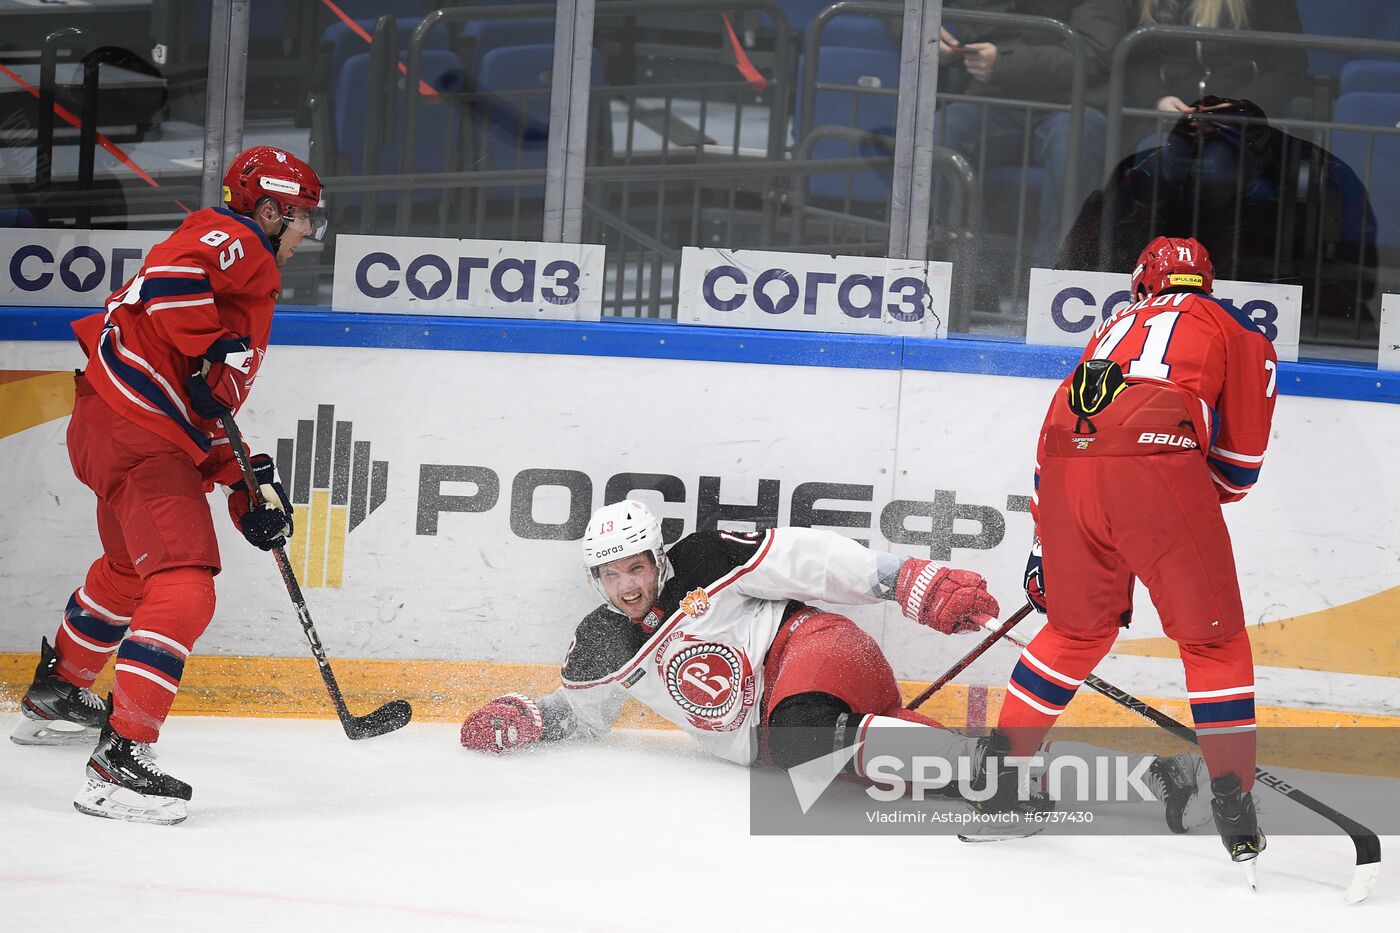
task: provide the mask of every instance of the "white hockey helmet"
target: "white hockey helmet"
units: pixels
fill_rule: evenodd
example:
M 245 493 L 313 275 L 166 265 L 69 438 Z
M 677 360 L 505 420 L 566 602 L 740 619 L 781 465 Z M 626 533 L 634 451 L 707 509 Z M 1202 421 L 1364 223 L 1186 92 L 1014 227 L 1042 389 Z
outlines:
M 668 579 L 670 569 L 666 556 L 660 522 L 644 503 L 634 500 L 625 500 L 598 508 L 588 523 L 583 538 L 583 556 L 592 587 L 605 601 L 611 603 L 598 578 L 600 566 L 618 559 L 642 553 L 650 553 L 657 569 L 658 592 Z

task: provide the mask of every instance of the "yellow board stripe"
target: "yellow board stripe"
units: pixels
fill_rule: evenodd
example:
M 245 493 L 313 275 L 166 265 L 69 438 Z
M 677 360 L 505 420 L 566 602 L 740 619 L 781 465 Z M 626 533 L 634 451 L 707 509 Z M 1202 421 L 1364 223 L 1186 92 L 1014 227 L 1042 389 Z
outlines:
M 329 523 L 329 502 L 330 494 L 328 490 L 313 490 L 308 533 L 308 560 L 304 583 L 308 587 L 320 587 L 324 585 L 324 576 L 326 552 L 326 540 Z
M 1346 604 L 1290 618 L 1247 626 L 1256 665 L 1391 677 L 1400 677 L 1400 627 L 1395 624 L 1400 617 L 1400 587 L 1395 587 Z M 1169 658 L 1180 657 L 1175 643 L 1164 637 L 1118 640 L 1113 649 L 1114 653 Z
M 333 659 L 337 680 L 352 710 L 361 714 L 399 697 L 413 704 L 415 721 L 460 722 L 466 714 L 503 693 L 520 692 L 539 697 L 559 687 L 558 666 L 464 661 Z M 176 714 L 263 717 L 334 718 L 323 683 L 312 658 L 215 657 L 195 655 L 188 660 L 172 712 Z M 1275 726 L 1336 729 L 1339 744 L 1325 753 L 1314 751 L 1288 757 L 1290 766 L 1396 776 L 1397 763 L 1382 742 L 1369 758 L 1361 750 L 1369 744 L 1343 734 L 1355 728 L 1397 728 L 1400 718 L 1309 709 L 1257 707 L 1261 762 L 1285 752 L 1296 735 L 1270 730 Z M 1145 721 L 1102 696 L 1082 692 L 1058 721 L 1064 727 L 1145 727 Z M 31 679 L 38 655 L 23 653 L 0 653 L 0 696 L 9 700 L 3 706 L 13 709 Z M 920 712 L 952 728 L 965 727 L 968 702 L 966 685 L 950 684 L 933 696 Z M 629 699 L 618 724 L 622 728 L 675 728 L 650 710 Z M 1148 703 L 1190 724 L 1188 701 L 1178 698 L 1144 698 Z M 995 721 L 1004 695 L 1003 688 L 989 688 L 987 722 Z M 927 686 L 919 682 L 900 682 L 905 703 Z M 101 695 L 112 688 L 110 667 L 93 687 Z M 1154 750 L 1172 752 L 1186 747 L 1162 733 L 1166 745 Z M 1102 744 L 1116 744 L 1110 735 Z
M 72 415 L 75 394 L 74 378 L 71 370 L 56 372 L 0 371 L 0 437 L 6 437 L 43 423 Z
M 329 538 L 327 550 L 325 586 L 329 588 L 341 588 L 343 580 L 345 544 L 348 522 L 348 508 L 341 506 L 334 506 L 330 508 L 329 529 Z

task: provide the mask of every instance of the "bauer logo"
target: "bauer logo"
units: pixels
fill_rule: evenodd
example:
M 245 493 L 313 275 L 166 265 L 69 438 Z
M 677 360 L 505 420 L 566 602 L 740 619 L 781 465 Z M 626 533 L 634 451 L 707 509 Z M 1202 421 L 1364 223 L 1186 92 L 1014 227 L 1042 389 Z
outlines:
M 579 321 L 600 320 L 605 248 L 599 245 L 401 237 L 376 237 L 342 234 L 337 239 L 332 305 L 338 310 L 406 314 L 437 313 L 474 317 L 493 317 Z
M 1129 274 L 1065 270 L 1031 269 L 1027 318 L 1027 344 L 1085 347 L 1097 325 L 1132 302 Z M 1302 286 L 1218 280 L 1214 284 L 1213 297 L 1236 314 L 1250 319 L 1274 344 L 1278 357 L 1283 360 L 1296 360 L 1301 323 Z
M 728 250 L 688 247 L 682 252 L 677 323 L 773 329 L 932 337 L 946 337 L 952 268 L 948 263 L 748 250 Z
M 9 304 L 31 306 L 101 307 L 109 295 L 116 291 L 140 269 L 143 256 L 152 246 L 166 238 L 167 233 L 72 230 L 19 230 L 0 232 L 0 267 L 3 271 L 3 295 Z
M 319 405 L 315 420 L 299 420 L 295 439 L 279 438 L 276 457 L 278 473 L 293 502 L 295 531 L 288 547 L 288 556 L 303 587 L 341 588 L 345 574 L 345 547 L 347 538 L 387 499 L 388 461 L 371 459 L 371 442 L 354 438 L 354 422 L 336 420 L 334 405 Z

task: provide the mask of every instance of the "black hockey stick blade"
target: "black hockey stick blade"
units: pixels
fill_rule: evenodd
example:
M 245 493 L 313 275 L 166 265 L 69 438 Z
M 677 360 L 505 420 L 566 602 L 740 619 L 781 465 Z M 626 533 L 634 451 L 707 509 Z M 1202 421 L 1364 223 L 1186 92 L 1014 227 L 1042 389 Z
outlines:
M 399 729 L 408 724 L 412 716 L 412 708 L 407 701 L 400 699 L 388 703 L 363 716 L 352 716 L 344 723 L 347 736 L 353 740 L 357 740 L 379 736 Z

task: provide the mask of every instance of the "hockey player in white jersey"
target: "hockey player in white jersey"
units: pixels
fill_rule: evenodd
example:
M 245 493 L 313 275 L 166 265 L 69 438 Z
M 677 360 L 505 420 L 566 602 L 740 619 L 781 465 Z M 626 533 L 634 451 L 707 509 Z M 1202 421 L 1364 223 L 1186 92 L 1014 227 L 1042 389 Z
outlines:
M 893 672 L 878 644 L 849 618 L 807 605 L 811 600 L 845 605 L 896 601 L 906 617 L 946 634 L 980 631 L 999 611 L 980 574 L 868 549 L 834 532 L 782 527 L 757 533 L 720 531 L 694 533 L 665 549 L 659 523 L 643 503 L 629 500 L 600 508 L 589 521 L 583 541 L 584 564 L 602 604 L 581 621 L 563 664 L 560 688 L 537 701 L 520 693 L 499 697 L 467 716 L 460 731 L 463 746 L 496 754 L 540 743 L 601 736 L 611 728 L 626 699 L 632 696 L 697 739 L 712 754 L 745 765 L 762 762 L 787 769 L 837 749 L 863 743 L 847 770 L 863 776 L 863 764 L 890 752 L 903 761 L 914 746 L 922 754 L 989 764 L 1010 750 L 1006 736 L 970 737 L 942 728 L 934 719 L 903 708 Z M 1188 804 L 1199 810 L 1199 757 L 1154 758 L 1150 778 L 1173 831 L 1184 832 Z M 1018 802 L 1011 787 L 991 800 L 973 802 L 980 810 L 1045 806 L 1048 801 Z M 926 730 L 880 728 L 925 725 Z
M 625 501 L 598 509 L 588 524 L 583 543 L 585 567 L 604 604 L 582 619 L 563 666 L 561 688 L 538 701 L 517 693 L 498 698 L 466 718 L 460 737 L 467 748 L 499 752 L 543 742 L 600 735 L 610 729 L 627 697 L 634 697 L 696 738 L 712 754 L 747 766 L 760 758 L 786 768 L 831 750 L 832 729 L 843 744 L 869 739 L 871 726 L 915 723 L 938 727 L 932 719 L 904 709 L 892 670 L 878 644 L 849 618 L 809 606 L 809 601 L 859 605 L 894 600 L 908 618 L 944 633 L 973 632 L 999 613 L 980 574 L 871 550 L 833 532 L 784 527 L 755 533 L 721 531 L 691 534 L 666 550 L 657 518 L 639 501 Z M 938 749 L 952 755 L 976 750 L 979 740 L 936 728 Z M 814 734 L 825 734 L 824 749 L 812 748 Z

